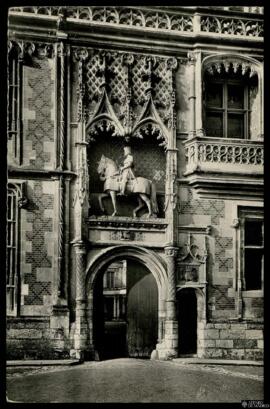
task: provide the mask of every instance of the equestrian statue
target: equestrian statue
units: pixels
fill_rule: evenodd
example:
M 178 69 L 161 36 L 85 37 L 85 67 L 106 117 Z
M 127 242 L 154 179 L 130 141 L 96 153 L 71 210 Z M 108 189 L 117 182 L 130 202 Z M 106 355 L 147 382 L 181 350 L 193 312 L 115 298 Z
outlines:
M 141 177 L 136 177 L 134 174 L 134 161 L 130 146 L 124 146 L 124 160 L 123 165 L 119 168 L 113 160 L 103 155 L 102 155 L 98 165 L 97 171 L 100 176 L 100 180 L 104 181 L 104 192 L 100 194 L 98 199 L 100 207 L 103 212 L 105 211 L 103 203 L 103 199 L 107 197 L 111 197 L 114 211 L 113 211 L 112 216 L 118 215 L 116 199 L 116 196 L 124 196 L 133 194 L 137 196 L 139 204 L 133 211 L 133 217 L 137 217 L 137 212 L 143 208 L 146 203 L 148 211 L 148 218 L 154 215 L 156 216 L 158 212 L 155 184 L 151 180 Z

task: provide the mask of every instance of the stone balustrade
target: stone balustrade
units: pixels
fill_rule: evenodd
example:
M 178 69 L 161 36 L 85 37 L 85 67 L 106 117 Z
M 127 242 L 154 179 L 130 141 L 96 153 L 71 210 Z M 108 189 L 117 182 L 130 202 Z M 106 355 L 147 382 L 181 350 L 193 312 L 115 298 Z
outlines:
M 64 13 L 68 22 L 83 21 L 93 24 L 104 25 L 120 25 L 145 29 L 152 29 L 166 31 L 181 32 L 179 33 L 187 32 L 197 34 L 212 34 L 240 36 L 259 38 L 263 38 L 263 19 L 256 16 L 247 16 L 244 12 L 242 17 L 236 16 L 232 17 L 225 12 L 219 11 L 219 15 L 212 16 L 202 13 L 194 12 L 191 7 L 182 8 L 178 11 L 171 11 L 169 10 L 165 12 L 161 10 L 141 7 L 112 7 L 108 6 L 104 7 L 81 7 L 33 6 L 31 7 L 15 7 L 10 9 L 10 15 L 25 14 L 34 14 L 35 16 L 58 19 L 59 16 Z
M 195 137 L 185 142 L 186 156 L 187 165 L 185 175 L 187 175 L 196 171 L 212 171 L 216 170 L 219 172 L 233 171 L 242 173 L 247 171 L 252 173 L 254 172 L 263 173 L 264 153 L 263 143 L 260 141 L 224 139 L 215 139 L 208 137 Z

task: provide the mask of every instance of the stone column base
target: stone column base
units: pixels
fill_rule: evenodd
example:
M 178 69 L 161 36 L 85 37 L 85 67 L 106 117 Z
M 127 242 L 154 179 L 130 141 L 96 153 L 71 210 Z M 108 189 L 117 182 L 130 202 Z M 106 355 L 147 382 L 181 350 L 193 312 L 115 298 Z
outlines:
M 61 353 L 66 355 L 66 354 L 70 347 L 69 332 L 70 319 L 69 314 L 69 310 L 67 306 L 61 305 L 54 305 L 52 308 L 52 312 L 50 318 L 50 335 L 52 347 L 56 353 L 61 355 Z
M 172 359 L 177 357 L 178 355 L 178 321 L 174 320 L 166 320 L 165 323 L 165 334 L 164 339 L 161 343 L 157 344 L 156 350 L 157 352 L 155 359 L 166 360 Z

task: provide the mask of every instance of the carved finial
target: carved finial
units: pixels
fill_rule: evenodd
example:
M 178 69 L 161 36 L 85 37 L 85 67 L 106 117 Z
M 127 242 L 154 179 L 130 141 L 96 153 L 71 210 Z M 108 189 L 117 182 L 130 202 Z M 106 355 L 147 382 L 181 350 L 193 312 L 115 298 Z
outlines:
M 57 30 L 59 31 L 63 31 L 66 27 L 67 16 L 67 12 L 65 8 L 61 8 L 58 15 L 57 23 Z

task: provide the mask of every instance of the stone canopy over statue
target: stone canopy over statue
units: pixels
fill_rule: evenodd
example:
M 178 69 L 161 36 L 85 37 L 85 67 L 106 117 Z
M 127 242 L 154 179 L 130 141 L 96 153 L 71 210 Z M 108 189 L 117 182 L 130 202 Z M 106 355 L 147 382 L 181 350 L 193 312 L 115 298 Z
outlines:
M 156 189 L 155 185 L 151 180 L 141 177 L 135 175 L 135 168 L 134 159 L 129 144 L 124 147 L 124 158 L 123 165 L 119 168 L 113 160 L 103 155 L 102 155 L 98 165 L 97 171 L 100 177 L 100 180 L 104 181 L 103 193 L 99 195 L 99 204 L 102 211 L 104 212 L 103 199 L 107 197 L 111 197 L 113 206 L 113 212 L 112 216 L 118 215 L 117 204 L 117 196 L 133 195 L 137 197 L 139 205 L 133 210 L 133 217 L 137 217 L 137 212 L 143 208 L 146 204 L 148 211 L 148 217 L 152 216 L 156 217 L 158 210 L 156 195 Z

